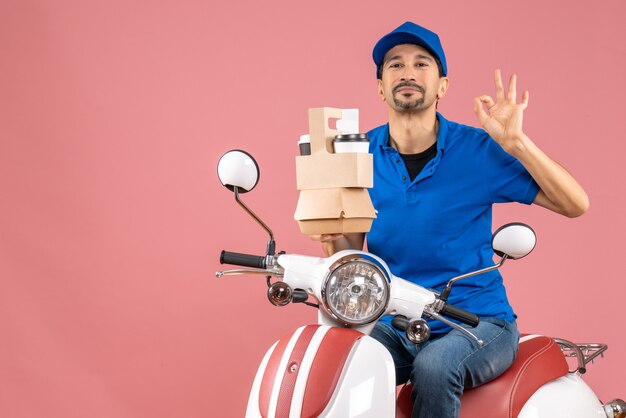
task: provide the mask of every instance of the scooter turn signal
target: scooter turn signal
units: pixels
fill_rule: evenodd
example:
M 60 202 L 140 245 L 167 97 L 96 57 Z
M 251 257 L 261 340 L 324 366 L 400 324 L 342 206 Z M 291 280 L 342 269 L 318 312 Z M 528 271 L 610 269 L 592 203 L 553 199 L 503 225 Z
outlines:
M 270 303 L 276 306 L 284 306 L 292 302 L 293 298 L 293 289 L 289 285 L 281 281 L 279 281 L 269 286 L 267 293 L 268 299 Z
M 626 402 L 620 399 L 615 399 L 604 405 L 605 412 L 609 418 L 626 418 Z
M 412 343 L 418 344 L 428 340 L 430 336 L 431 332 L 430 327 L 427 322 L 421 319 L 417 319 L 409 322 L 406 332 L 407 337 Z

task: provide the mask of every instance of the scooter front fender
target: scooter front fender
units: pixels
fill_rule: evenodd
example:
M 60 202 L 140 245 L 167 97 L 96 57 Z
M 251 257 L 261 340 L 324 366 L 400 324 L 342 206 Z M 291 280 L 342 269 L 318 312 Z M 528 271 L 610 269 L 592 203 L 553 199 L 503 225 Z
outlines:
M 310 325 L 301 328 L 279 340 L 265 355 L 255 378 L 248 402 L 246 418 L 328 417 L 366 417 L 378 418 L 395 417 L 395 371 L 392 358 L 382 344 L 370 337 L 351 329 L 314 325 Z

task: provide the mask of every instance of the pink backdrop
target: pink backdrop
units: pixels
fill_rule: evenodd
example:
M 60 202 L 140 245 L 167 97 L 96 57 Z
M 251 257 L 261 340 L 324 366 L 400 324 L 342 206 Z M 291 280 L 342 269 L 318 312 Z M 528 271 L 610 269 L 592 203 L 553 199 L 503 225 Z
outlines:
M 473 96 L 493 92 L 492 69 L 519 73 L 519 88 L 532 91 L 525 129 L 544 150 L 576 175 L 591 197 L 591 209 L 584 217 L 570 221 L 540 208 L 513 205 L 497 207 L 495 225 L 514 220 L 529 222 L 540 235 L 534 255 L 503 268 L 521 329 L 580 341 L 603 341 L 611 346 L 605 358 L 591 367 L 586 378 L 604 401 L 617 396 L 626 397 L 626 338 L 623 333 L 625 284 L 622 271 L 626 175 L 624 169 L 626 34 L 623 23 L 626 7 L 622 0 L 599 0 L 590 5 L 568 1 L 466 1 L 424 4 L 416 1 L 266 2 L 107 0 L 2 0 L 0 8 L 0 416 L 14 418 L 47 417 L 242 417 L 248 390 L 263 352 L 282 334 L 315 318 L 313 310 L 303 306 L 273 307 L 266 302 L 264 280 L 257 277 L 215 278 L 220 249 L 257 253 L 264 251 L 265 235 L 235 204 L 216 178 L 216 164 L 223 151 L 244 147 L 256 156 L 263 172 L 257 190 L 245 198 L 273 228 L 281 250 L 321 255 L 319 246 L 300 235 L 293 217 L 296 201 L 294 162 L 297 137 L 307 130 L 307 107 L 360 107 L 363 129 L 384 123 L 386 110 L 377 97 L 371 49 L 378 37 L 409 19 L 439 31 L 448 55 L 451 87 L 439 109 L 450 119 L 474 125 Z

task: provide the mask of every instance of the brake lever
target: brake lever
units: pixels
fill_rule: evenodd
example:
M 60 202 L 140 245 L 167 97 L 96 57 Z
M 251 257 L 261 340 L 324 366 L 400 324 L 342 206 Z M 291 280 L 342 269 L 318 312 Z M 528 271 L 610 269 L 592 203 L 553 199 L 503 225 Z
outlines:
M 426 307 L 424 310 L 424 315 L 425 315 L 432 319 L 438 320 L 452 327 L 453 328 L 458 330 L 476 342 L 481 349 L 484 344 L 483 340 L 478 339 L 474 334 L 465 328 L 449 320 L 436 312 L 430 307 Z
M 266 276 L 283 277 L 283 272 L 271 269 L 231 269 L 233 270 L 217 271 L 214 275 L 219 278 L 224 276 L 231 275 L 257 274 Z
M 266 269 L 258 269 L 254 268 L 246 269 L 234 269 L 221 271 L 217 271 L 215 274 L 216 277 L 220 278 L 224 276 L 231 275 L 238 275 L 255 274 L 267 276 L 280 277 L 284 277 L 284 268 L 280 266 L 277 262 L 277 256 L 271 255 L 266 256 Z M 284 254 L 282 251 L 279 255 Z

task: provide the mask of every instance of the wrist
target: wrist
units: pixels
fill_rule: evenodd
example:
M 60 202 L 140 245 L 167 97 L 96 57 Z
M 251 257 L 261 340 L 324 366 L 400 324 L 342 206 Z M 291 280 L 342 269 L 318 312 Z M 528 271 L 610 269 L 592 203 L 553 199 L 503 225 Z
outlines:
M 527 136 L 522 133 L 513 137 L 506 141 L 503 147 L 504 150 L 511 155 L 519 159 L 523 155 L 527 152 L 532 143 L 531 139 Z

